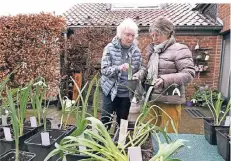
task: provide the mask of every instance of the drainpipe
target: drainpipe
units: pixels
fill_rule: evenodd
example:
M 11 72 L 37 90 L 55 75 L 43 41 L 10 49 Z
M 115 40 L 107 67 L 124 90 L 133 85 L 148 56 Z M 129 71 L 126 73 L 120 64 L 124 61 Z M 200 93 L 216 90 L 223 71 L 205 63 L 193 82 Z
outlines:
M 67 32 L 65 32 L 64 35 L 64 44 L 65 42 L 64 51 L 64 64 L 65 74 L 66 74 L 67 60 Z

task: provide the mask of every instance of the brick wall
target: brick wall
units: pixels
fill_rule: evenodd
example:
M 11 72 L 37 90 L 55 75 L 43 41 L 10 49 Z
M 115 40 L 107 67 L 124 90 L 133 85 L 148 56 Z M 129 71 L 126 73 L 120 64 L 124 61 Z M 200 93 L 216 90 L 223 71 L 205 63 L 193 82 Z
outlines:
M 199 78 L 197 74 L 195 79 L 188 85 L 186 89 L 186 93 L 187 97 L 191 97 L 194 91 L 193 84 L 196 83 L 200 85 L 206 84 L 207 85 L 212 88 L 218 88 L 219 75 L 220 67 L 221 46 L 222 44 L 222 37 L 218 36 L 176 36 L 176 38 L 177 42 L 182 43 L 188 46 L 191 51 L 192 51 L 199 40 L 199 44 L 201 48 L 212 48 L 212 50 L 208 52 L 210 53 L 210 58 L 208 63 L 209 69 L 210 72 L 206 74 L 201 74 Z M 152 40 L 148 33 L 141 33 L 138 38 L 139 43 L 139 47 L 141 50 L 142 56 L 145 60 L 145 49 L 146 47 Z M 98 52 L 96 56 L 94 52 L 95 63 L 96 62 L 100 62 L 102 55 L 103 50 L 102 48 L 102 52 Z
M 223 28 L 221 32 L 226 32 L 224 31 L 230 30 L 230 4 L 218 4 L 218 16 L 223 22 L 224 27 Z
M 193 82 L 188 85 L 187 88 L 186 94 L 188 97 L 192 96 L 193 92 L 194 92 L 193 83 L 202 84 L 206 84 L 210 87 L 214 88 L 218 88 L 219 75 L 220 67 L 220 60 L 222 40 L 221 37 L 217 36 L 176 36 L 176 41 L 180 43 L 186 44 L 189 48 L 192 51 L 199 40 L 200 44 L 199 42 L 200 47 L 205 48 L 212 48 L 212 50 L 208 52 L 210 53 L 210 58 L 208 63 L 209 67 L 210 73 L 205 74 L 201 74 L 199 78 L 198 79 L 198 74 L 196 77 L 193 81 Z M 144 55 L 144 50 L 147 45 L 151 42 L 151 38 L 148 34 L 144 33 L 139 36 L 138 41 L 139 39 L 139 46 L 142 52 L 142 55 Z

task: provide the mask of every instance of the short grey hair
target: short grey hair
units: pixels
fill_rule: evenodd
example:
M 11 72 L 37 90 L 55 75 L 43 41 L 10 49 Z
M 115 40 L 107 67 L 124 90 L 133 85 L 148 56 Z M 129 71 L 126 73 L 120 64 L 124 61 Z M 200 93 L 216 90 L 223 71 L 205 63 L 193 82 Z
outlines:
M 158 17 L 158 18 L 154 20 L 154 21 L 150 27 L 150 32 L 156 32 L 158 34 L 162 35 L 166 35 L 170 37 L 175 34 L 175 28 L 172 22 L 168 19 L 164 17 Z
M 119 38 L 121 38 L 122 34 L 122 32 L 126 30 L 126 29 L 130 29 L 130 30 L 134 31 L 135 35 L 135 39 L 138 35 L 138 27 L 136 23 L 130 18 L 126 18 L 123 22 L 122 21 L 118 27 L 117 26 L 117 31 L 116 36 Z

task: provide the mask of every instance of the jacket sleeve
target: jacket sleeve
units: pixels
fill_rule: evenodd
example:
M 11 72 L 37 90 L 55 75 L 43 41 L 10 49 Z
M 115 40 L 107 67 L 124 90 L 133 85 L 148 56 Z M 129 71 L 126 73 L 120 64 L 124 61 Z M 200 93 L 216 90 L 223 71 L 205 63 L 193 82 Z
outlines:
M 195 76 L 195 70 L 191 52 L 188 48 L 184 48 L 184 49 L 177 50 L 175 61 L 176 68 L 178 72 L 176 73 L 167 74 L 161 75 L 160 76 L 164 81 L 164 88 L 166 88 L 174 83 L 180 85 L 185 85 L 191 81 Z
M 142 61 L 142 57 L 140 61 L 141 63 L 139 69 L 140 70 L 136 73 L 139 73 L 139 78 L 140 80 L 144 80 L 147 74 L 147 70 L 143 62 Z
M 148 72 L 147 67 L 148 62 L 151 54 L 153 51 L 153 45 L 152 43 L 148 45 L 145 50 L 145 55 L 144 55 L 146 59 L 147 60 L 142 60 L 142 56 L 140 59 L 141 64 L 140 65 L 138 73 L 139 73 L 139 79 L 143 80 L 145 79 Z
M 108 47 L 107 45 L 104 49 L 103 55 L 101 61 L 101 71 L 102 75 L 104 75 L 108 77 L 112 77 L 118 74 L 119 73 L 119 69 L 118 66 L 112 65 L 112 61 L 110 51 L 109 52 Z

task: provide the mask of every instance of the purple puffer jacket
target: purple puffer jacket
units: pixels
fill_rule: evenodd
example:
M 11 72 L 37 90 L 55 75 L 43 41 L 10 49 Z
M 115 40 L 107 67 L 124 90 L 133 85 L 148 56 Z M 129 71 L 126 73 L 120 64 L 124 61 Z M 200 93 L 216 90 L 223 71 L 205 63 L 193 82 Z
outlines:
M 158 73 L 158 77 L 162 78 L 164 80 L 164 84 L 163 88 L 155 89 L 152 94 L 151 99 L 152 101 L 161 103 L 172 104 L 183 104 L 185 101 L 185 85 L 189 83 L 195 76 L 195 70 L 191 52 L 187 46 L 182 44 L 176 43 L 174 43 L 174 44 L 170 46 L 162 53 L 160 53 L 159 58 Z M 180 96 L 176 95 L 172 95 L 173 91 L 176 87 L 180 90 L 181 95 Z M 147 48 L 152 49 L 153 48 L 152 44 L 150 44 Z M 172 86 L 174 85 L 172 84 L 177 84 L 177 86 Z M 150 49 L 149 52 L 153 52 Z

